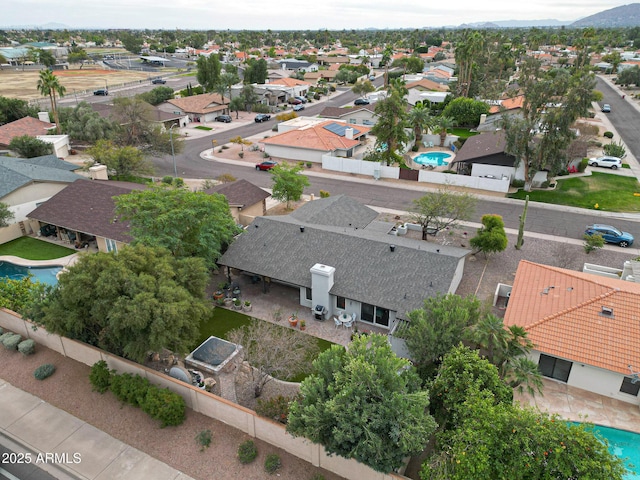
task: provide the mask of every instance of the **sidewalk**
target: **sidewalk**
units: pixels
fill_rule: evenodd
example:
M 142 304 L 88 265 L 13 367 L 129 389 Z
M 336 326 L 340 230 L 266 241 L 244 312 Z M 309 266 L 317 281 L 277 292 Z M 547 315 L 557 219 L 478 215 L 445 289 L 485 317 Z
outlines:
M 126 479 L 187 480 L 191 478 L 181 472 L 122 442 L 102 431 L 58 408 L 54 407 L 37 397 L 21 390 L 0 379 L 0 443 L 15 452 L 24 454 L 24 458 L 59 479 L 103 480 Z

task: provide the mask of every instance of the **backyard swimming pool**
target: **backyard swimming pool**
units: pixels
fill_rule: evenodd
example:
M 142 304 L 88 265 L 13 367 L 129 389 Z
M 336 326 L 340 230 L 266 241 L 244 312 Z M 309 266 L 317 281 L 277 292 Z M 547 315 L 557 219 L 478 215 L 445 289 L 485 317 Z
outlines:
M 594 425 L 593 431 L 608 441 L 609 445 L 609 451 L 620 458 L 624 459 L 628 472 L 623 478 L 626 480 L 640 480 L 640 434 L 632 432 L 598 425 Z M 577 422 L 569 422 L 575 424 Z
M 429 152 L 425 153 L 422 153 L 417 156 L 413 158 L 413 162 L 422 165 L 441 166 L 449 164 L 444 160 L 451 157 L 451 153 L 441 152 Z
M 63 268 L 60 266 L 36 267 L 27 267 L 18 265 L 5 261 L 0 261 L 0 279 L 7 278 L 17 280 L 25 277 L 30 274 L 33 275 L 33 280 L 52 285 L 57 284 L 56 274 Z

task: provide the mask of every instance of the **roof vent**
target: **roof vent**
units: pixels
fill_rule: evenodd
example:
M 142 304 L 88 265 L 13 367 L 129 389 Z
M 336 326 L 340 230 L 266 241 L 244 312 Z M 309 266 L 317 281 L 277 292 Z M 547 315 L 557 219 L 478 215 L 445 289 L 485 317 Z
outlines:
M 601 309 L 601 313 L 602 315 L 612 317 L 613 315 L 613 308 L 604 306 L 602 306 Z
M 392 244 L 390 246 L 389 244 L 390 251 L 393 252 L 395 251 L 396 245 Z
M 300 226 L 300 231 L 302 234 L 305 230 L 305 227 L 304 226 Z

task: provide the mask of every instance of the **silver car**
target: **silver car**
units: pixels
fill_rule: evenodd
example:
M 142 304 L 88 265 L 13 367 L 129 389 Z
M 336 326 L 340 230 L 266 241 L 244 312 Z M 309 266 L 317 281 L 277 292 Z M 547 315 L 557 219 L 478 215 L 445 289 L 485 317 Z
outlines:
M 622 168 L 622 162 L 620 158 L 612 156 L 603 156 L 595 158 L 591 158 L 588 163 L 590 166 L 611 168 L 612 169 Z

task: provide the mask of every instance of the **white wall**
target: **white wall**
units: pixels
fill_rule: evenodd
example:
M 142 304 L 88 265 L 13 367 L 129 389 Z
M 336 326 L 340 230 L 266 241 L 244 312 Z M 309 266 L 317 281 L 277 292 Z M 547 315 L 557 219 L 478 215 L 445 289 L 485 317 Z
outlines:
M 446 184 L 484 190 L 500 192 L 504 193 L 508 192 L 510 181 L 507 179 L 493 179 L 474 176 L 457 175 L 453 174 L 448 174 L 426 170 L 420 170 L 418 180 L 420 182 L 440 184 Z
M 309 150 L 269 144 L 265 144 L 264 149 L 267 154 L 274 157 L 294 161 L 310 161 L 318 163 L 322 162 L 322 156 L 328 152 L 316 150 Z

